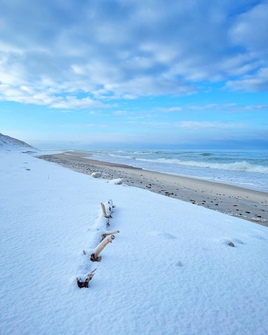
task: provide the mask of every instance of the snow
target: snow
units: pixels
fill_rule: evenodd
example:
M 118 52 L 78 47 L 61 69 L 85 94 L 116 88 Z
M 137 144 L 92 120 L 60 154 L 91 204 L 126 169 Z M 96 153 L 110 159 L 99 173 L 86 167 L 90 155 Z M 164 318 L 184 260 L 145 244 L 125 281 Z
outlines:
M 72 171 L 21 152 L 0 150 L 0 207 L 1 237 L 0 334 L 8 335 L 55 334 L 164 334 L 211 335 L 220 334 L 263 335 L 268 333 L 268 295 L 267 286 L 268 264 L 268 231 L 266 227 L 137 188 L 111 183 Z M 101 262 L 90 262 L 90 255 L 99 243 L 101 234 L 107 230 L 120 230 L 113 241 L 103 249 Z M 100 203 L 112 199 L 115 206 L 110 222 L 111 226 L 106 229 L 106 220 L 102 214 Z M 96 268 L 95 274 L 88 288 L 78 289 L 75 277 L 84 277 Z M 233 242 L 235 247 L 228 246 L 228 242 Z
M 28 149 L 28 150 L 32 149 L 36 151 L 36 149 L 24 142 L 6 135 L 0 133 L 0 149 L 3 150 L 12 150 L 12 151 L 16 150 L 20 151 Z

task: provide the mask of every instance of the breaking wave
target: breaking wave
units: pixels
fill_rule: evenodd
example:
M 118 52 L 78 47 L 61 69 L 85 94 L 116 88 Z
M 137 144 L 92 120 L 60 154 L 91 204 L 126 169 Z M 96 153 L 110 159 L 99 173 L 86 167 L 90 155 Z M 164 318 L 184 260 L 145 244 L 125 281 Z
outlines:
M 245 161 L 229 163 L 220 163 L 208 162 L 188 161 L 184 161 L 176 159 L 164 159 L 166 158 L 150 159 L 136 158 L 136 160 L 141 161 L 155 163 L 167 164 L 176 165 L 196 167 L 205 168 L 217 169 L 234 171 L 247 172 L 252 172 L 259 173 L 268 174 L 268 167 L 260 165 L 256 165 L 249 163 Z

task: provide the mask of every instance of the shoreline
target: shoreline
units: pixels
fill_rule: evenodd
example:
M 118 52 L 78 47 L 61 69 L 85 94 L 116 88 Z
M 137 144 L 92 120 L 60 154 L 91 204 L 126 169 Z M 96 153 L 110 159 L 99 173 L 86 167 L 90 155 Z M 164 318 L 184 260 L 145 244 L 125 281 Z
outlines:
M 198 179 L 191 178 L 151 171 L 127 165 L 93 160 L 85 157 L 88 153 L 76 152 L 65 152 L 60 154 L 42 155 L 38 156 L 37 158 L 56 163 L 81 173 L 90 175 L 95 172 L 101 172 L 100 178 L 105 179 L 122 179 L 123 183 L 127 185 L 137 187 L 163 195 L 178 199 L 184 201 L 226 214 L 247 220 L 268 227 L 268 193 L 252 190 L 230 185 Z

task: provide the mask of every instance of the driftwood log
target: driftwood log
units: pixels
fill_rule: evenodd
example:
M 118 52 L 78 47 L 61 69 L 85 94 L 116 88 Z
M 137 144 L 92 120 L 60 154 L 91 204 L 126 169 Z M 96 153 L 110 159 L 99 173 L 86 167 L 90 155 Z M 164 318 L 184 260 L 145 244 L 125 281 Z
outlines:
M 97 270 L 95 269 L 90 273 L 89 273 L 84 281 L 80 278 L 76 278 L 77 284 L 79 288 L 88 288 L 89 286 L 89 281 L 92 280 L 93 276 L 94 278 L 94 272 Z
M 105 206 L 105 204 L 101 203 L 101 207 L 103 215 L 107 220 L 106 223 L 107 228 L 109 225 L 110 227 L 110 223 L 109 221 L 111 217 L 112 219 L 111 212 L 112 211 L 110 211 L 108 206 Z
M 119 230 L 114 230 L 112 231 L 107 231 L 101 235 L 101 240 L 102 242 L 105 238 L 106 237 L 110 235 L 116 234 L 119 233 Z
M 100 252 L 104 249 L 107 244 L 108 246 L 108 243 L 112 243 L 112 242 L 115 238 L 115 236 L 113 235 L 109 235 L 98 245 L 92 254 L 90 259 L 94 262 L 95 261 L 101 261 L 101 256 L 99 256 Z

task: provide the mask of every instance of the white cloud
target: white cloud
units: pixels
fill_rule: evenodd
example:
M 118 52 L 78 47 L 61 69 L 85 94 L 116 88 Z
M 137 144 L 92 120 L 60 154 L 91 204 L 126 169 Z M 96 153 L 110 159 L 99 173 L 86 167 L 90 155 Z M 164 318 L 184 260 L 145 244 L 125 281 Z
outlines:
M 227 81 L 227 86 L 237 90 L 250 91 L 268 91 L 268 85 L 267 73 L 268 65 L 268 14 L 268 1 L 261 1 L 260 3 L 238 16 L 230 32 L 230 36 L 234 46 L 239 46 L 241 50 L 240 52 L 245 55 L 241 56 L 245 59 L 241 64 L 240 68 L 237 66 L 239 72 L 234 73 L 243 75 L 232 82 L 232 80 Z
M 194 131 L 199 130 L 237 130 L 243 128 L 248 128 L 248 126 L 247 125 L 243 123 L 223 122 L 202 121 L 201 121 L 184 121 L 179 123 L 176 125 L 180 128 L 189 129 Z
M 169 113 L 176 112 L 196 112 L 194 111 L 201 112 L 212 112 L 237 113 L 241 113 L 249 111 L 267 111 L 268 109 L 268 104 L 255 104 L 245 105 L 229 102 L 231 103 L 215 104 L 217 103 L 205 104 L 196 105 L 190 104 L 181 106 L 177 106 L 166 108 L 158 108 L 157 110 L 161 112 L 165 112 Z
M 203 2 L 196 0 L 190 0 L 184 3 L 177 1 L 134 1 L 116 0 L 106 1 L 92 0 L 91 3 L 72 0 L 67 2 L 50 0 L 39 2 L 13 0 L 2 3 L 0 17 L 1 27 L 0 50 L 0 63 L 1 99 L 26 103 L 45 104 L 54 108 L 70 108 L 103 107 L 102 101 L 115 98 L 132 99 L 142 96 L 167 95 L 182 95 L 194 93 L 203 86 L 199 82 L 229 81 L 227 87 L 249 90 L 267 90 L 266 71 L 268 67 L 267 20 L 267 1 L 262 1 L 256 5 L 254 0 L 223 1 L 219 0 Z M 81 92 L 83 97 L 79 103 Z
M 255 92 L 262 91 L 268 91 L 268 67 L 266 68 L 262 68 L 255 73 L 256 74 L 245 75 L 241 77 L 241 79 L 234 81 L 227 81 L 226 86 L 232 88 L 230 89 L 238 90 Z
M 76 109 L 81 108 L 87 108 L 91 107 L 96 108 L 100 107 L 103 108 L 107 107 L 106 105 L 100 102 L 92 100 L 91 98 L 83 98 L 79 99 L 75 97 L 69 96 L 65 99 L 60 98 L 56 101 L 51 103 L 50 106 L 56 108 Z
M 113 115 L 120 116 L 124 116 L 128 114 L 128 111 L 120 110 L 116 110 L 118 111 L 114 111 L 113 114 Z
M 267 41 L 268 35 L 268 1 L 260 1 L 260 3 L 253 7 L 249 10 L 241 14 L 237 19 L 231 31 L 232 36 L 231 37 L 234 43 L 242 46 L 247 49 L 256 57 L 262 56 L 267 57 L 268 55 L 268 45 Z

